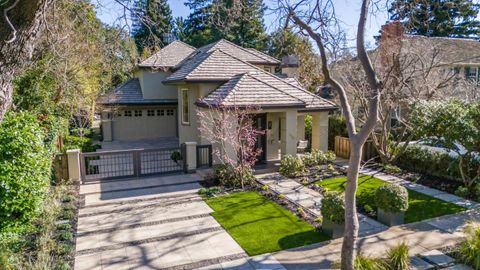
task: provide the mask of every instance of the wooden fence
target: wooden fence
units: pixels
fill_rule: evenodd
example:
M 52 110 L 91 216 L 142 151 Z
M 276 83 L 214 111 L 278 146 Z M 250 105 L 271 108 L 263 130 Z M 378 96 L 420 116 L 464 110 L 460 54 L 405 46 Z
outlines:
M 350 149 L 351 147 L 349 138 L 347 137 L 336 136 L 335 139 L 335 144 L 334 151 L 337 156 L 343 158 L 348 159 L 350 155 Z M 372 142 L 371 141 L 367 141 L 364 146 L 363 148 L 362 161 L 366 161 L 376 157 L 378 156 L 375 148 Z

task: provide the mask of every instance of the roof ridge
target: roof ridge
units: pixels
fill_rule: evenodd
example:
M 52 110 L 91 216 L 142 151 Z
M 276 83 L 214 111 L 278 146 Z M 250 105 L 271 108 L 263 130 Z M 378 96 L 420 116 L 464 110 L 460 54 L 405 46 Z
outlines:
M 167 45 L 167 46 L 175 42 L 177 42 L 187 46 L 195 50 L 197 50 L 197 48 L 180 40 L 176 40 L 172 42 Z
M 279 77 L 274 74 L 268 72 L 264 72 L 267 73 L 269 75 L 274 77 L 284 82 L 285 83 L 290 85 L 298 89 L 299 90 L 304 92 L 308 94 L 314 98 L 319 98 L 331 104 L 332 105 L 337 106 L 336 104 L 330 101 L 312 93 L 309 91 L 307 91 L 307 90 L 297 86 Z
M 263 81 L 253 76 L 249 73 L 244 73 L 246 74 L 252 78 L 258 81 L 275 89 L 276 89 L 281 92 L 298 100 L 302 102 L 302 103 L 306 103 L 304 101 L 297 97 L 277 87 L 269 83 Z M 266 73 L 268 72 L 263 71 Z M 281 80 L 282 79 L 278 78 L 279 79 Z
M 467 41 L 480 42 L 478 39 L 470 38 L 449 37 L 443 37 L 435 36 L 431 37 L 431 36 L 420 35 L 404 34 L 405 37 L 421 38 L 432 39 L 438 39 L 453 40 L 460 40 Z
M 258 57 L 258 56 L 254 54 L 246 48 L 243 47 L 234 43 L 223 38 L 216 42 L 217 43 L 216 45 L 222 41 L 223 41 L 236 47 L 237 47 L 253 56 Z M 267 61 L 271 61 L 271 59 L 267 59 L 262 55 L 260 58 Z M 272 57 L 274 59 L 279 62 L 280 62 L 279 60 Z

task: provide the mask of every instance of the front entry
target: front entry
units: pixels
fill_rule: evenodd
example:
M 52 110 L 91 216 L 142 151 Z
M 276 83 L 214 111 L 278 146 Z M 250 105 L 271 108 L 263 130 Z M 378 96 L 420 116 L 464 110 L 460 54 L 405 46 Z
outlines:
M 262 150 L 261 154 L 257 157 L 257 164 L 261 164 L 266 163 L 266 155 L 267 151 L 266 146 L 266 139 L 267 119 L 267 115 L 265 114 L 256 114 L 254 117 L 254 126 L 257 130 L 262 132 L 257 134 L 256 143 L 256 148 L 262 149 Z

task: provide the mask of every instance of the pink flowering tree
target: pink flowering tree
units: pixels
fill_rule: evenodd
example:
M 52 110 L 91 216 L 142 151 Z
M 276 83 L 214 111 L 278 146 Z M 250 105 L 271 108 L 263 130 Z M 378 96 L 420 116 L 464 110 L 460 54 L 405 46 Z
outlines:
M 253 117 L 260 110 L 254 106 L 220 105 L 214 105 L 203 103 L 206 107 L 197 108 L 196 114 L 197 114 L 201 136 L 213 145 L 213 153 L 221 163 L 229 166 L 240 180 L 241 188 L 244 189 L 246 180 L 251 176 L 251 170 L 262 150 L 256 146 L 257 136 L 264 133 L 264 131 L 256 129 Z

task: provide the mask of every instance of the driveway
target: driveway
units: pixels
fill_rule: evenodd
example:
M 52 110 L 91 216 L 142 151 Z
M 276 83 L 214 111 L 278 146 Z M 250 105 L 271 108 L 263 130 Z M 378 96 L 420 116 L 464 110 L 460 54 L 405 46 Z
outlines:
M 211 269 L 222 269 L 221 265 L 234 261 L 245 260 L 248 256 L 235 241 L 210 215 L 212 211 L 197 194 L 200 177 L 193 174 L 145 178 L 82 185 L 80 191 L 84 201 L 84 206 L 80 208 L 77 231 L 75 269 L 113 269 L 117 270 L 128 269 L 196 269 L 204 267 Z

